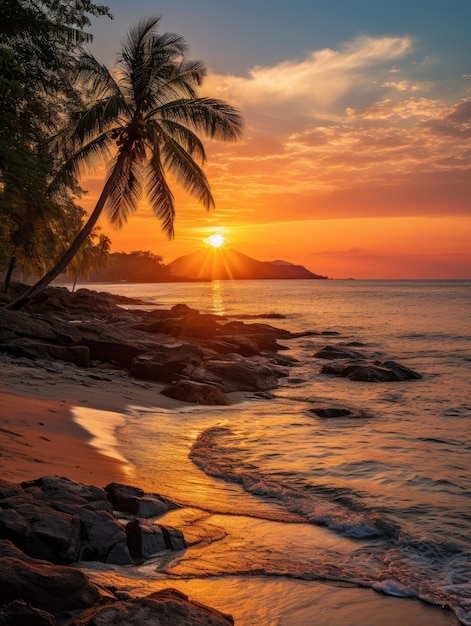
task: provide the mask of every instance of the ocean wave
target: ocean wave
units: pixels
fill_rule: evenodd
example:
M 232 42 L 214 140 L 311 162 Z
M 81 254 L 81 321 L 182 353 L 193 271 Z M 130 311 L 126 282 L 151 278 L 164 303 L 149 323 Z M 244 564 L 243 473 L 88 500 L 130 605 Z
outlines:
M 343 536 L 358 539 L 380 537 L 397 537 L 400 531 L 395 523 L 370 511 L 354 499 L 350 491 L 319 485 L 307 489 L 294 486 L 287 482 L 283 483 L 262 474 L 257 467 L 243 461 L 241 451 L 232 440 L 232 431 L 226 427 L 215 427 L 202 432 L 192 446 L 190 458 L 209 475 L 240 484 L 249 493 L 282 506 L 291 513 L 295 513 L 305 520 L 313 524 L 322 525 Z

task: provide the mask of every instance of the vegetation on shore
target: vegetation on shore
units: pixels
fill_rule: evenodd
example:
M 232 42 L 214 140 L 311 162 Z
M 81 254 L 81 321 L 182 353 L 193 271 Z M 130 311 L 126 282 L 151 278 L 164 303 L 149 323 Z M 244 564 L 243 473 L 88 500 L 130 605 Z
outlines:
M 70 8 L 69 3 L 44 0 L 38 4 L 28 0 L 7 0 L 1 5 L 0 60 L 0 98 L 2 106 L 0 141 L 0 249 L 7 266 L 6 289 L 14 266 L 19 264 L 33 274 L 45 274 L 22 297 L 9 304 L 7 308 L 19 309 L 69 267 L 73 276 L 88 272 L 107 245 L 94 229 L 103 210 L 112 222 L 120 228 L 136 209 L 144 189 L 154 212 L 167 236 L 172 237 L 175 213 L 174 198 L 167 180 L 168 174 L 208 209 L 215 204 L 203 168 L 207 156 L 200 135 L 223 141 L 237 141 L 242 131 L 242 119 L 235 109 L 223 101 L 201 97 L 198 93 L 206 72 L 203 62 L 189 59 L 187 42 L 178 34 L 158 32 L 159 17 L 146 18 L 132 28 L 123 44 L 116 71 L 112 72 L 98 62 L 81 44 L 87 38 L 81 29 L 90 23 L 89 16 L 110 15 L 108 8 L 82 0 Z M 106 163 L 108 173 L 95 209 L 85 222 L 83 210 L 75 204 L 82 191 L 79 182 L 85 168 Z M 69 266 L 80 249 L 83 259 Z M 31 71 L 36 63 L 40 71 Z

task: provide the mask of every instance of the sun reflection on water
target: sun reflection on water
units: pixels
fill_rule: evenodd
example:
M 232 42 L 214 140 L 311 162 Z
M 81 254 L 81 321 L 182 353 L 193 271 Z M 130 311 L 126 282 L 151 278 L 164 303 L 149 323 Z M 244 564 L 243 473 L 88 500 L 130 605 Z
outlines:
M 223 294 L 223 288 L 222 281 L 218 280 L 214 280 L 211 284 L 212 310 L 213 313 L 219 315 L 225 315 L 225 310 Z

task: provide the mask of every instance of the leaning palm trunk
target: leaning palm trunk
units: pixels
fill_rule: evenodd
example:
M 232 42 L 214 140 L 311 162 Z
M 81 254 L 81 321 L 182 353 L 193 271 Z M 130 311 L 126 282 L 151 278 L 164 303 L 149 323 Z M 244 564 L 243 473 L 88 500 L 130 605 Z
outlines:
M 215 204 L 202 166 L 206 160 L 204 147 L 197 133 L 201 132 L 212 138 L 224 141 L 234 141 L 240 137 L 243 125 L 240 115 L 233 107 L 217 99 L 198 97 L 198 89 L 205 75 L 205 69 L 201 62 L 186 60 L 187 44 L 179 35 L 168 33 L 161 35 L 154 32 L 160 18 L 148 18 L 132 29 L 122 47 L 118 80 L 88 53 L 83 52 L 78 64 L 78 77 L 82 93 L 89 94 L 89 103 L 72 115 L 70 124 L 64 133 L 66 150 L 74 156 L 67 159 L 66 171 L 79 177 L 82 166 L 89 161 L 109 159 L 113 147 L 118 151 L 97 204 L 90 217 L 70 247 L 54 267 L 19 298 L 6 307 L 12 309 L 19 309 L 64 271 L 90 233 L 104 209 L 112 223 L 122 226 L 137 208 L 144 186 L 153 211 L 167 235 L 173 238 L 173 224 L 175 215 L 174 198 L 166 180 L 166 173 L 172 174 L 176 181 L 208 209 Z
M 5 308 L 13 310 L 17 310 L 23 307 L 35 296 L 41 292 L 56 278 L 65 270 L 93 229 L 101 214 L 111 189 L 114 183 L 112 174 L 108 180 L 91 215 L 70 246 L 53 268 L 46 273 L 41 279 L 11 303 L 7 304 Z

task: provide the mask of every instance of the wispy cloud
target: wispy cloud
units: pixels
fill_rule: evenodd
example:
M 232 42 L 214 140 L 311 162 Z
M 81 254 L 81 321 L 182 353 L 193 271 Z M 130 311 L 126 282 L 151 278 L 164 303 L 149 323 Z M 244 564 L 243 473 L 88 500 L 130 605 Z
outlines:
M 327 49 L 310 52 L 304 59 L 288 60 L 271 67 L 254 67 L 246 77 L 211 75 L 208 82 L 208 91 L 232 102 L 242 110 L 247 122 L 247 133 L 243 144 L 227 148 L 218 146 L 211 156 L 209 175 L 222 207 L 242 217 L 246 210 L 254 220 L 254 206 L 258 221 L 276 219 L 279 213 L 288 209 L 293 220 L 319 217 L 330 211 L 331 216 L 427 214 L 448 211 L 459 213 L 469 211 L 471 152 L 468 145 L 471 132 L 471 98 L 449 103 L 443 99 L 442 90 L 432 82 L 416 80 L 420 59 L 411 58 L 414 49 L 411 37 L 372 37 L 362 36 L 344 44 L 337 50 Z M 391 78 L 400 74 L 398 81 Z

